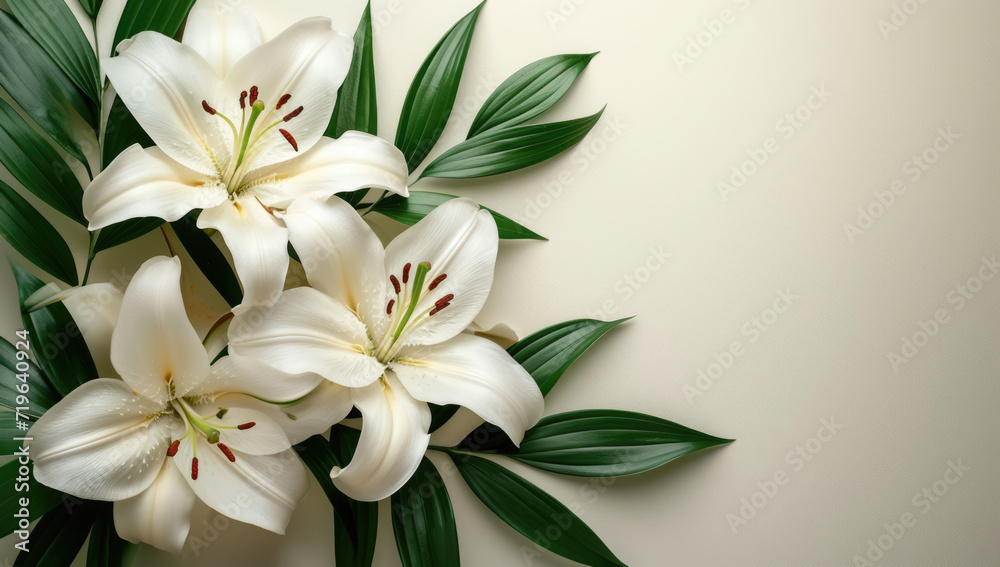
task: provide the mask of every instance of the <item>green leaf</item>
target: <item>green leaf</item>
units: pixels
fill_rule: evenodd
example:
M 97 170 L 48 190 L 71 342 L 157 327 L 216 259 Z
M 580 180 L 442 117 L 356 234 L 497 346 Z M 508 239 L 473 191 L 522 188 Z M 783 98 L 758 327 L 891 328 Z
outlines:
M 374 206 L 372 210 L 408 226 L 412 226 L 440 205 L 456 197 L 452 195 L 431 192 L 411 191 L 409 197 L 405 197 L 395 194 L 390 195 Z M 491 213 L 496 221 L 500 239 L 523 239 L 548 240 L 514 221 L 486 207 L 481 207 Z
M 166 2 L 161 0 L 128 0 L 124 9 L 116 31 L 113 46 L 113 55 L 121 41 L 132 37 L 141 31 L 152 30 L 173 37 L 177 34 L 185 18 L 196 0 L 178 0 Z
M 197 218 L 201 211 L 197 209 L 171 224 L 182 245 L 209 281 L 231 307 L 235 307 L 242 302 L 243 294 L 236 276 L 228 261 L 213 240 L 201 229 L 197 228 Z
M 22 465 L 19 457 L 0 467 L 0 486 L 5 487 L 0 493 L 0 536 L 6 536 L 19 529 L 19 522 L 26 514 L 28 522 L 33 521 L 53 509 L 63 501 L 63 494 L 34 480 L 33 465 L 29 460 L 27 465 Z M 21 506 L 20 498 L 29 498 L 30 502 L 28 507 Z M 23 466 L 29 467 L 29 474 L 25 477 L 19 470 Z M 32 530 L 32 540 L 35 534 Z
M 21 196 L 4 182 L 0 181 L 0 235 L 16 250 L 32 263 L 57 278 L 73 286 L 79 284 L 74 257 L 69 247 L 53 226 Z
M 50 385 L 39 367 L 28 358 L 24 358 L 32 349 L 32 337 L 28 336 L 28 341 L 17 340 L 17 348 L 5 339 L 0 338 L 0 404 L 12 409 L 26 406 L 17 402 L 17 396 L 23 395 L 29 399 L 28 409 L 21 412 L 37 418 L 54 405 L 61 397 Z M 18 352 L 27 353 L 18 361 Z M 19 389 L 23 389 L 26 383 L 28 390 L 22 394 Z
M 444 405 L 428 404 L 431 411 L 431 421 L 428 432 L 433 433 L 439 429 L 453 417 L 460 408 L 460 406 L 453 404 Z
M 560 100 L 597 53 L 557 55 L 545 58 L 525 66 L 501 84 L 485 102 L 474 120 L 468 136 L 470 138 L 490 130 L 506 128 L 520 124 L 540 115 Z
M 333 138 L 337 138 L 350 129 L 375 135 L 377 131 L 377 103 L 373 48 L 373 36 L 371 20 L 371 6 L 369 0 L 354 36 L 354 49 L 352 62 L 345 80 L 339 90 L 336 103 L 326 135 Z
M 98 377 L 96 368 L 88 348 L 78 327 L 63 304 L 59 302 L 26 313 L 25 300 L 45 284 L 41 281 L 12 262 L 12 267 L 18 288 L 20 305 L 24 327 L 29 333 L 32 349 L 35 359 L 56 392 L 62 396 L 66 396 L 81 384 Z
M 101 229 L 94 249 L 95 253 L 129 242 L 157 229 L 165 222 L 162 218 L 154 217 L 139 218 L 127 220 Z
M 631 475 L 645 472 L 692 452 L 733 441 L 711 436 L 660 418 L 633 412 L 610 410 L 584 410 L 559 414 L 544 418 L 526 434 L 519 448 L 512 446 L 503 452 L 508 456 L 533 467 L 552 472 L 583 477 L 607 477 Z
M 129 559 L 135 550 L 136 546 L 120 538 L 115 528 L 113 514 L 113 503 L 102 503 L 93 503 L 98 509 L 95 521 L 90 535 L 87 558 L 87 567 L 123 567 L 129 563 Z
M 81 549 L 93 525 L 97 509 L 96 503 L 77 500 L 67 500 L 67 506 L 57 507 L 45 515 L 32 530 L 29 551 L 19 553 L 14 562 L 15 567 L 69 567 Z
M 44 48 L 54 61 L 86 96 L 96 103 L 99 99 L 101 90 L 96 53 L 66 2 L 57 2 L 50 0 L 8 0 L 8 4 L 15 16 L 29 34 Z
M 96 20 L 97 16 L 102 4 L 102 0 L 81 0 L 81 4 L 85 11 L 92 20 Z
M 428 458 L 423 457 L 421 463 L 414 474 L 404 486 L 391 497 L 393 531 L 403 567 L 456 567 L 460 566 L 459 544 L 454 514 L 446 486 L 439 472 Z
M 15 411 L 7 411 L 0 408 L 0 452 L 4 455 L 13 455 L 21 446 L 23 442 L 15 440 L 15 438 L 22 437 L 28 432 L 16 426 L 18 421 Z M 29 427 L 33 425 L 33 421 L 29 417 L 27 423 Z
M 83 225 L 88 225 L 82 210 L 83 190 L 78 180 L 66 163 L 49 142 L 33 129 L 6 101 L 0 100 L 0 161 L 14 177 L 20 183 L 34 195 L 63 214 Z
M 102 164 L 105 168 L 123 151 L 132 145 L 138 143 L 145 148 L 151 147 L 154 143 L 150 137 L 145 132 L 119 97 L 115 97 L 110 110 L 105 131 L 105 137 L 102 155 Z
M 425 159 L 442 134 L 452 111 L 477 20 L 483 4 L 481 4 L 451 28 L 426 58 L 413 80 L 406 96 L 396 135 L 395 145 L 402 151 L 407 160 L 409 171 L 413 172 Z
M 330 471 L 334 466 L 338 466 L 339 460 L 329 442 L 320 435 L 315 435 L 295 446 L 300 457 L 310 470 L 326 494 L 332 505 L 336 515 L 347 529 L 356 536 L 356 528 L 352 511 L 347 497 L 338 490 L 333 484 L 330 477 Z
M 67 113 L 73 109 L 92 125 L 96 122 L 94 113 L 74 84 L 30 36 L 5 12 L 0 11 L 0 67 L 0 84 L 17 104 L 63 149 L 86 166 L 87 162 L 78 142 L 76 133 Z
M 582 564 L 597 567 L 620 567 L 625 566 L 586 524 L 563 504 L 533 484 L 495 463 L 479 457 L 449 453 L 463 478 L 479 499 L 501 519 L 530 540 L 554 553 Z
M 525 168 L 547 160 L 563 152 L 581 141 L 597 123 L 603 113 L 603 109 L 592 116 L 560 122 L 534 125 L 523 125 L 486 132 L 456 145 L 434 160 L 421 174 L 421 178 L 430 177 L 460 179 L 483 177 L 505 173 Z
M 548 327 L 524 338 L 506 350 L 535 380 L 544 396 L 548 394 L 566 370 L 601 337 L 616 326 L 631 318 L 625 318 L 615 321 L 607 322 L 589 319 L 573 320 Z M 459 448 L 472 451 L 494 451 L 509 447 L 511 442 L 507 435 L 493 424 L 485 423 L 470 433 L 458 444 Z

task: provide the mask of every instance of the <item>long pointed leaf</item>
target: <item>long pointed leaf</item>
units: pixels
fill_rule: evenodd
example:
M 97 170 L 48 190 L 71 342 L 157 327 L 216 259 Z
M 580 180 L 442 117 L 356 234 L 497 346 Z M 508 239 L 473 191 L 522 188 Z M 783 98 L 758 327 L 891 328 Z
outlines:
M 97 504 L 93 502 L 75 501 L 66 501 L 71 505 L 57 507 L 45 515 L 32 530 L 29 550 L 21 552 L 14 561 L 15 567 L 69 567 L 79 552 L 87 538 L 93 524 L 97 510 Z
M 6 488 L 0 492 L 0 536 L 5 537 L 19 529 L 19 523 L 22 518 L 33 521 L 45 514 L 63 502 L 63 494 L 34 480 L 33 463 L 27 460 L 27 466 L 20 463 L 21 456 L 14 455 L 18 457 L 0 467 L 0 485 Z M 30 506 L 21 506 L 20 498 L 30 497 Z M 29 467 L 29 475 L 22 475 L 20 469 L 23 465 Z
M 439 472 L 428 458 L 424 457 L 414 474 L 406 484 L 391 497 L 393 529 L 400 558 L 404 567 L 456 567 L 460 564 L 459 545 L 454 514 L 446 486 Z
M 142 31 L 151 30 L 173 37 L 177 34 L 185 18 L 196 0 L 174 0 L 170 1 L 156 0 L 128 0 L 116 30 L 112 56 L 120 42 Z
M 74 257 L 69 247 L 53 226 L 22 197 L 7 184 L 0 181 L 0 234 L 16 250 L 32 263 L 62 281 L 74 286 L 78 284 L 78 277 Z
M 28 409 L 22 413 L 38 418 L 62 397 L 51 386 L 40 368 L 26 356 L 30 355 L 33 347 L 33 339 L 29 334 L 28 341 L 18 340 L 17 348 L 5 339 L 0 338 L 0 405 L 10 408 L 25 407 L 25 404 L 17 403 L 18 397 L 23 389 L 22 384 L 27 384 L 27 392 L 22 393 L 29 400 Z M 19 356 L 20 351 L 27 354 Z
M 129 559 L 136 549 L 135 545 L 119 537 L 114 524 L 113 511 L 113 503 L 94 503 L 99 509 L 90 535 L 87 558 L 87 567 L 123 567 L 129 564 Z
M 412 191 L 408 198 L 393 194 L 378 202 L 372 210 L 411 227 L 440 205 L 457 197 L 450 195 L 431 192 Z M 497 224 L 500 239 L 521 239 L 548 240 L 512 220 L 486 207 L 481 207 L 491 213 Z
M 354 49 L 352 63 L 344 82 L 340 88 L 330 124 L 326 132 L 329 137 L 338 138 L 348 130 L 360 131 L 375 135 L 377 131 L 377 104 L 370 2 L 367 3 L 354 36 Z
M 197 218 L 200 211 L 194 211 L 170 224 L 181 243 L 209 281 L 231 307 L 236 307 L 242 302 L 243 294 L 236 276 L 228 261 L 212 239 L 201 229 L 197 228 Z

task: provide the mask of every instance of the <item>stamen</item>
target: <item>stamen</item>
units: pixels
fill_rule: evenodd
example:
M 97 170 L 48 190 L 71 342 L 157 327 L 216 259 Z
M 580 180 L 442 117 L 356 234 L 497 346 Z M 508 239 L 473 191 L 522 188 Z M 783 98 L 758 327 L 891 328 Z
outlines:
M 167 457 L 174 457 L 178 451 L 179 447 L 180 439 L 174 440 L 168 448 L 167 453 Z
M 193 457 L 191 465 L 191 476 L 192 480 L 197 480 L 198 476 L 198 461 L 197 457 Z
M 393 307 L 396 301 L 397 300 L 393 299 L 389 301 L 387 308 L 387 315 L 391 315 Z
M 293 148 L 297 153 L 298 149 L 297 143 L 293 136 L 288 131 L 283 129 L 279 129 L 279 132 L 283 135 L 286 140 Z
M 236 461 L 235 455 L 232 452 L 226 445 L 220 443 L 217 446 L 223 453 L 231 463 Z
M 254 422 L 246 422 L 248 423 L 241 424 L 237 426 L 237 429 L 242 431 L 243 430 L 247 430 L 255 426 L 257 424 Z
M 434 279 L 431 283 L 428 288 L 429 291 L 433 291 L 436 288 L 446 279 L 447 275 L 445 274 L 441 274 Z
M 299 115 L 300 115 L 304 108 L 303 106 L 300 106 L 294 110 L 284 117 L 283 120 L 284 122 L 288 122 Z
M 442 310 L 450 305 L 450 303 L 446 303 L 441 305 L 437 305 L 428 313 L 428 317 L 434 316 Z
M 445 306 L 450 303 L 451 300 L 455 298 L 454 294 L 448 294 L 435 302 L 435 307 L 441 307 Z
M 240 108 L 245 110 L 246 106 L 246 101 L 248 94 L 245 90 L 241 92 L 240 99 Z
M 215 115 L 217 112 L 214 108 L 209 105 L 206 100 L 202 100 L 202 106 L 205 111 L 206 112 L 211 115 Z
M 275 108 L 276 110 L 280 110 L 291 98 L 291 94 L 284 94 L 279 100 Z
M 406 263 L 404 267 L 402 273 L 402 281 L 404 284 L 408 282 L 409 276 L 409 272 L 411 267 L 411 263 Z
M 252 105 L 258 100 L 259 90 L 257 86 L 252 86 L 250 90 L 249 97 L 249 104 Z
M 390 275 L 390 280 L 393 286 L 394 290 L 397 295 L 400 293 L 401 289 L 400 283 L 398 279 L 397 279 L 395 275 Z

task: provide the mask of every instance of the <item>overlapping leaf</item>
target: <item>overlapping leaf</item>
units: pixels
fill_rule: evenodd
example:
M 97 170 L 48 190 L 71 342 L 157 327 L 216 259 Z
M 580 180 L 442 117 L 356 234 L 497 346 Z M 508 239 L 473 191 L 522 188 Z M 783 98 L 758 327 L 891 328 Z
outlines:
M 391 497 L 392 523 L 399 556 L 404 567 L 456 567 L 460 564 L 459 545 L 455 519 L 447 489 L 439 472 L 428 458 L 424 457 L 416 471 L 407 483 Z
M 75 286 L 78 282 L 77 270 L 72 252 L 64 240 L 50 223 L 22 197 L 8 185 L 0 180 L 0 235 L 16 250 L 35 265 L 64 282 Z
M 372 210 L 408 226 L 415 224 L 440 205 L 457 197 L 450 195 L 432 192 L 412 191 L 408 197 L 404 197 L 394 194 L 387 197 L 375 205 Z M 496 221 L 500 239 L 521 239 L 548 240 L 541 236 L 503 215 L 485 207 L 481 207 L 491 213 Z

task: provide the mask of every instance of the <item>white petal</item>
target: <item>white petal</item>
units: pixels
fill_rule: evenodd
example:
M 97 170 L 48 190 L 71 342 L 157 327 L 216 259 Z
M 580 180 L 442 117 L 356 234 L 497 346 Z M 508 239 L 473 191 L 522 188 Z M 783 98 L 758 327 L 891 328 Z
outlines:
M 385 296 L 388 280 L 384 270 L 384 248 L 375 234 L 352 207 L 338 197 L 333 196 L 321 201 L 310 199 L 300 199 L 289 208 L 284 218 L 291 242 L 300 258 L 310 285 L 338 301 L 356 313 L 371 329 L 374 337 L 380 337 L 387 323 Z
M 196 495 L 211 508 L 231 518 L 263 528 L 283 535 L 296 504 L 306 492 L 309 485 L 308 478 L 301 462 L 291 449 L 274 455 L 250 455 L 233 450 L 236 462 L 230 462 L 218 447 L 210 444 L 203 437 L 197 436 L 198 476 L 196 480 L 191 478 L 193 450 L 193 443 L 183 441 L 176 456 L 172 459 Z
M 335 467 L 331 472 L 331 477 L 337 488 L 350 497 L 362 501 L 375 501 L 388 497 L 399 489 L 415 472 L 427 448 L 429 441 L 430 410 L 426 404 L 412 398 L 390 372 L 386 380 L 352 391 L 355 404 L 362 413 L 363 423 L 360 441 L 352 461 L 342 469 Z
M 433 344 L 449 339 L 466 329 L 482 309 L 492 285 L 499 241 L 496 223 L 490 214 L 468 199 L 453 199 L 440 206 L 415 225 L 398 236 L 386 249 L 386 271 L 399 277 L 405 264 L 412 263 L 414 271 L 418 263 L 428 261 L 431 267 L 424 284 L 424 290 L 441 274 L 448 276 L 434 290 L 426 293 L 415 309 L 416 314 L 430 308 L 440 299 L 449 294 L 455 296 L 448 307 L 432 317 L 404 340 L 404 344 Z
M 340 139 L 321 138 L 312 149 L 289 161 L 255 171 L 254 176 L 263 179 L 275 179 L 270 183 L 255 190 L 265 204 L 286 209 L 293 199 L 305 196 L 321 199 L 337 193 L 367 188 L 374 188 L 408 196 L 407 183 L 408 171 L 406 161 L 401 151 L 387 140 L 361 132 L 348 131 Z
M 146 31 L 122 42 L 118 47 L 119 56 L 102 60 L 102 65 L 119 96 L 139 123 L 163 152 L 187 167 L 205 175 L 214 175 L 217 171 L 216 162 L 227 164 L 233 141 L 232 131 L 219 116 L 212 116 L 203 109 L 202 101 L 218 106 L 220 102 L 216 100 L 221 83 L 211 65 L 194 49 L 156 32 Z
M 238 60 L 263 43 L 260 26 L 252 13 L 247 10 L 235 7 L 229 3 L 216 1 L 200 1 L 189 12 L 183 36 L 183 43 L 191 47 L 205 58 L 212 66 L 220 79 L 224 77 Z
M 313 436 L 329 430 L 331 426 L 343 420 L 353 408 L 353 402 L 348 388 L 324 380 L 315 390 L 292 405 L 275 405 L 241 394 L 227 395 L 217 400 L 218 403 L 227 407 L 247 407 L 264 412 L 283 429 L 291 444 L 297 444 Z
M 370 344 L 365 327 L 357 317 L 341 304 L 315 289 L 303 287 L 285 291 L 273 306 L 249 311 L 238 315 L 230 329 L 230 354 L 249 358 L 290 374 L 315 373 L 335 383 L 351 387 L 365 386 L 377 379 L 382 373 L 384 366 L 373 357 L 364 353 Z
M 287 249 L 288 239 L 287 229 L 255 199 L 251 197 L 227 203 L 205 210 L 199 215 L 198 228 L 215 228 L 222 234 L 232 255 L 237 273 L 244 289 L 243 307 L 271 304 L 283 288 L 289 260 Z
M 252 455 L 272 455 L 289 449 L 291 445 L 282 428 L 272 420 L 268 414 L 257 409 L 252 409 L 244 407 L 230 407 L 223 402 L 216 402 L 197 407 L 200 413 L 205 414 L 202 410 L 210 407 L 213 412 L 217 412 L 223 408 L 228 409 L 222 418 L 213 418 L 209 420 L 211 424 L 218 424 L 234 427 L 244 424 L 253 423 L 252 427 L 244 430 L 234 429 L 220 429 L 220 442 L 236 451 Z
M 172 380 L 176 397 L 181 397 L 193 389 L 208 376 L 209 361 L 200 339 L 186 315 L 180 289 L 181 264 L 179 259 L 160 256 L 146 261 L 137 272 L 125 292 L 119 317 L 111 340 L 111 360 L 115 368 L 133 390 L 164 405 L 169 401 L 168 380 Z
M 470 334 L 487 339 L 505 349 L 518 342 L 519 338 L 516 332 L 508 325 L 503 323 L 499 323 L 488 329 L 483 327 L 474 321 L 464 332 Z
M 195 495 L 176 466 L 170 463 L 165 458 L 158 475 L 152 484 L 141 493 L 133 497 L 115 502 L 114 507 L 114 520 L 117 533 L 121 538 L 134 543 L 146 543 L 159 549 L 177 554 L 181 552 L 188 535 L 190 527 L 192 510 L 196 501 Z
M 197 390 L 199 394 L 242 393 L 273 402 L 286 402 L 299 399 L 308 394 L 319 384 L 325 382 L 322 376 L 313 373 L 293 374 L 286 373 L 246 357 L 231 353 L 212 365 L 209 379 Z
M 132 393 L 132 389 L 121 380 L 102 378 L 83 384 L 46 412 L 31 429 L 30 434 L 34 439 L 30 445 L 36 479 L 43 484 L 80 498 L 110 501 L 116 501 L 137 495 L 151 484 L 159 471 L 172 435 L 180 421 L 168 414 L 155 419 L 148 417 L 165 408 L 159 404 Z
M 410 394 L 418 400 L 442 405 L 457 404 L 472 410 L 483 419 L 500 427 L 518 445 L 525 432 L 541 418 L 544 408 L 542 395 L 534 379 L 503 349 L 491 341 L 463 333 L 444 343 L 407 349 L 400 353 L 407 359 L 392 363 L 392 367 Z
M 336 100 L 336 94 L 347 73 L 353 54 L 353 41 L 351 37 L 334 31 L 328 18 L 306 18 L 293 25 L 273 39 L 258 47 L 237 62 L 225 79 L 221 93 L 222 99 L 237 101 L 242 91 L 247 91 L 253 86 L 259 87 L 259 96 L 266 109 L 260 118 L 261 124 L 271 125 L 298 107 L 303 106 L 303 112 L 280 127 L 293 134 L 298 146 L 297 153 L 276 128 L 268 132 L 254 148 L 252 155 L 248 155 L 247 171 L 290 159 L 310 149 L 320 138 L 328 126 Z M 277 103 L 284 94 L 291 94 L 291 100 L 281 109 L 275 109 Z
M 144 149 L 137 144 L 128 148 L 91 182 L 84 192 L 83 209 L 92 230 L 130 219 L 150 216 L 175 221 L 194 209 L 216 206 L 226 200 L 227 193 L 224 187 L 201 174 L 186 168 L 169 157 L 159 148 Z

